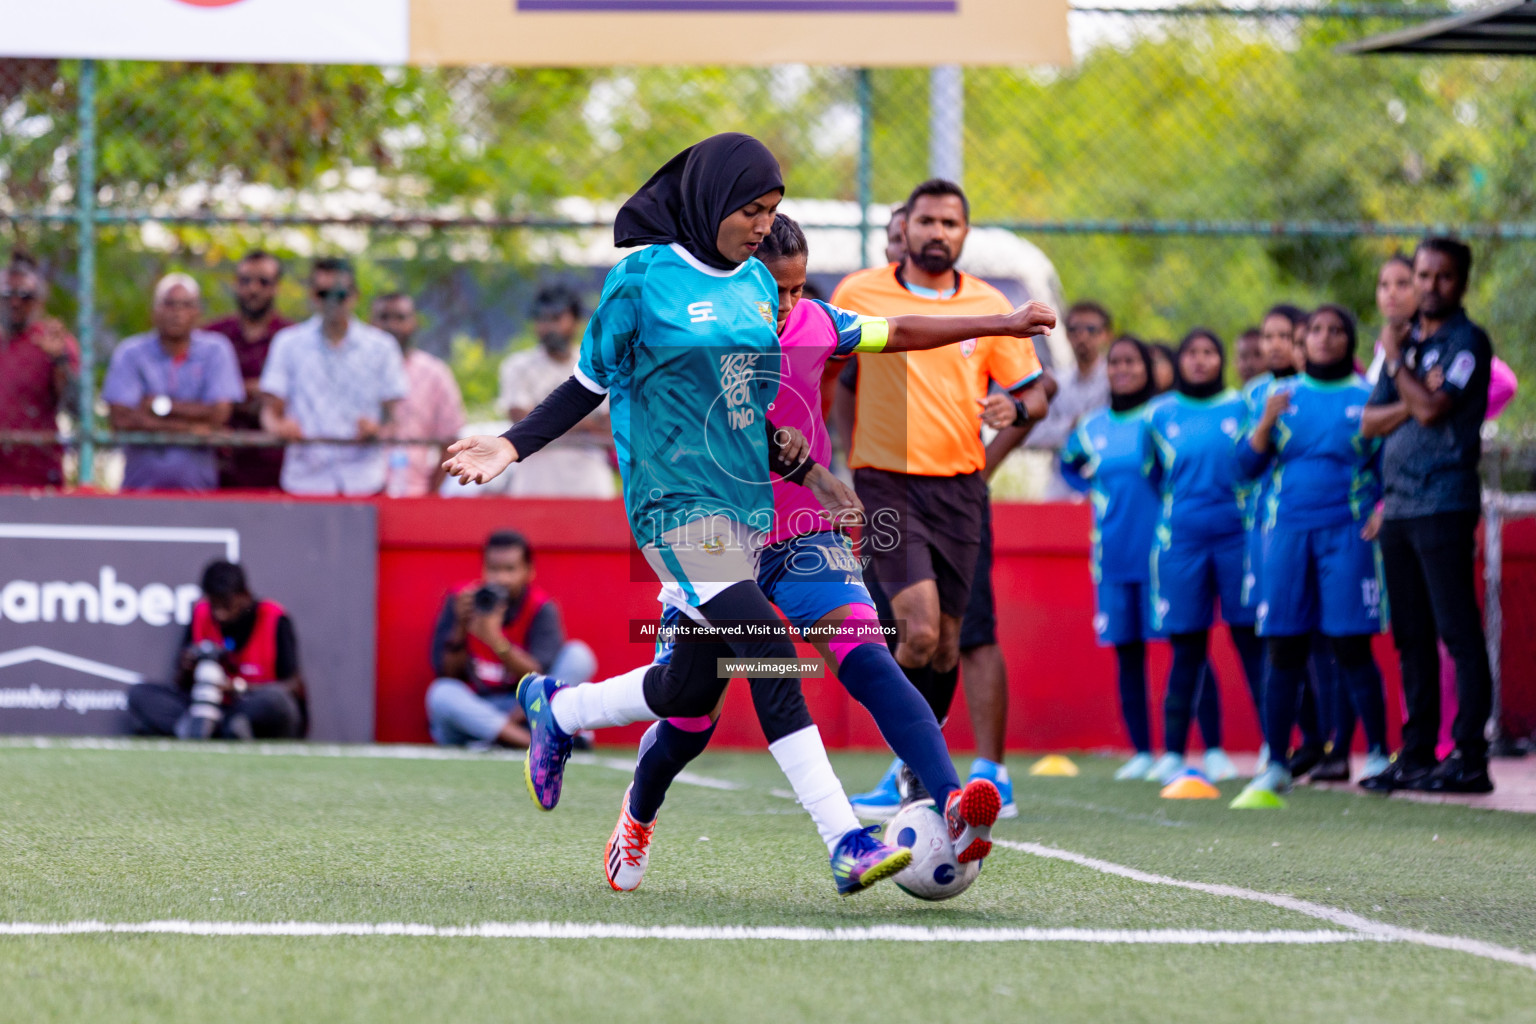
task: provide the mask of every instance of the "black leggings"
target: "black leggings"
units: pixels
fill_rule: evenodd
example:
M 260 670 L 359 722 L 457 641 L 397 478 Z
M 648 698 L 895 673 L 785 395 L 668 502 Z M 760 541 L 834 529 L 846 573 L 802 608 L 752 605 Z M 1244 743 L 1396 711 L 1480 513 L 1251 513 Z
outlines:
M 1170 752 L 1182 755 L 1186 753 L 1190 720 L 1198 698 L 1201 708 L 1200 718 L 1206 749 L 1221 745 L 1221 735 L 1211 735 L 1220 720 L 1216 691 L 1216 676 L 1208 661 L 1209 633 L 1205 630 L 1171 636 L 1173 660 L 1169 676 L 1164 712 L 1165 719 L 1164 736 L 1165 747 Z M 1229 631 L 1238 650 L 1250 690 L 1257 698 L 1263 684 L 1263 647 L 1251 627 L 1233 626 Z
M 644 679 L 644 696 L 649 708 L 663 718 L 713 716 L 730 679 L 720 679 L 716 666 L 719 658 L 754 659 L 795 657 L 795 647 L 787 637 L 770 635 L 722 635 L 720 639 L 687 640 L 676 644 L 670 663 L 653 667 Z M 753 700 L 760 724 L 770 744 L 813 724 L 804 700 L 799 677 L 774 677 L 749 679 Z M 699 607 L 698 612 L 711 626 L 724 627 L 742 623 L 781 624 L 781 619 L 755 581 L 741 581 Z
M 1269 637 L 1270 673 L 1266 688 L 1264 716 L 1265 738 L 1277 763 L 1283 763 L 1291 742 L 1291 735 L 1303 689 L 1307 682 L 1307 669 L 1311 646 L 1308 635 Z M 1369 636 L 1330 637 L 1341 681 L 1348 691 L 1366 733 L 1368 745 L 1375 750 L 1385 750 L 1386 732 L 1384 701 L 1380 676 L 1371 653 Z

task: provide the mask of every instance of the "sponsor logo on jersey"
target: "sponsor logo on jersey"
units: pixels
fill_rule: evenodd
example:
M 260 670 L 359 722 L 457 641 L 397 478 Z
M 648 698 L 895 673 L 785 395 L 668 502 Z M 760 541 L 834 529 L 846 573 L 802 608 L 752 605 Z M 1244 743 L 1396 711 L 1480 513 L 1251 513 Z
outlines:
M 1222 420 L 1220 427 L 1223 433 L 1230 437 L 1236 437 L 1238 430 L 1238 421 L 1234 418 L 1230 417 Z
M 687 310 L 691 323 L 701 323 L 714 321 L 718 320 L 713 310 L 713 303 L 709 301 L 701 301 L 689 304 Z
M 1453 360 L 1446 374 L 1446 380 L 1459 388 L 1465 388 L 1476 366 L 1476 359 L 1472 353 L 1463 351 L 1457 354 Z
M 1423 354 L 1422 363 L 1422 367 L 1426 372 L 1434 367 L 1438 363 L 1440 356 L 1439 350 L 1435 349 L 1430 349 Z
M 764 302 L 757 302 L 757 308 L 759 313 L 767 324 L 773 325 L 777 323 L 776 311 L 770 303 Z

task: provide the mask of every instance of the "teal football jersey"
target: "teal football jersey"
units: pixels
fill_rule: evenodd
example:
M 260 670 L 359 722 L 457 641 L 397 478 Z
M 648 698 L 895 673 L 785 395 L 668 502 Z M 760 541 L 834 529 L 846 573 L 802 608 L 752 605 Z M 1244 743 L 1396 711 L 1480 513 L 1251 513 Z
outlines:
M 766 418 L 780 384 L 781 358 L 776 328 L 777 286 L 763 263 L 751 258 L 730 273 L 707 267 L 676 244 L 651 246 L 625 257 L 609 274 L 583 343 L 576 376 L 591 390 L 607 392 L 627 514 L 638 545 L 655 545 L 669 531 L 706 516 L 725 516 L 757 533 L 772 528 L 774 507 L 768 467 Z

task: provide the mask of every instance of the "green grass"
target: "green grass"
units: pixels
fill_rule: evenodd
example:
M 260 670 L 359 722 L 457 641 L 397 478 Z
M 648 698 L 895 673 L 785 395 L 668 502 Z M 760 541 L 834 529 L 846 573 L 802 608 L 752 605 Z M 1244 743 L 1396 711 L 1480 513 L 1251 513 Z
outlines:
M 821 844 L 800 809 L 768 792 L 785 783 L 766 755 L 708 754 L 694 769 L 750 787 L 737 793 L 678 785 L 662 815 L 646 885 L 631 895 L 610 892 L 599 863 L 626 779 L 612 768 L 573 765 L 560 809 L 544 815 L 525 796 L 519 764 L 502 760 L 420 761 L 249 756 L 177 751 L 0 748 L 0 922 L 141 921 L 158 919 L 461 924 L 504 921 L 843 926 L 887 923 L 977 927 L 1328 929 L 1326 922 L 1265 905 L 1113 877 L 1080 866 L 999 848 L 973 889 L 947 904 L 921 904 L 887 884 L 848 900 L 835 897 Z M 226 938 L 98 936 L 0 938 L 0 1020 L 742 1020 L 913 1020 L 1218 1021 L 1275 1017 L 1351 1020 L 1530 1020 L 1536 1001 L 1536 970 L 1395 942 L 1296 947 L 1053 944 L 942 945 L 427 938 Z M 999 838 L 1038 842 L 1173 877 L 1283 892 L 1393 924 L 1536 951 L 1536 818 L 1449 806 L 1425 806 L 1338 793 L 1298 792 L 1285 812 L 1228 812 L 1224 802 L 1159 801 L 1154 786 L 1111 782 L 1110 763 L 1080 758 L 1081 778 L 1019 780 L 1020 818 L 997 827 Z M 885 759 L 854 755 L 835 759 L 850 790 L 874 780 Z

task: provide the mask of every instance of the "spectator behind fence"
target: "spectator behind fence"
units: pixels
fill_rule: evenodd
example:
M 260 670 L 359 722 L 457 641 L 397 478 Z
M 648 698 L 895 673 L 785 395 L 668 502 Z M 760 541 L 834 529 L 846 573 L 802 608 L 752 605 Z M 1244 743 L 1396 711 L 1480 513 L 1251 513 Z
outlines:
M 516 698 L 517 682 L 528 672 L 546 673 L 567 683 L 589 682 L 597 668 L 594 654 L 584 642 L 565 638 L 558 605 L 534 581 L 533 550 L 520 533 L 505 529 L 491 534 L 484 548 L 482 577 L 455 589 L 445 600 L 434 631 L 430 660 L 436 677 L 425 696 L 430 732 L 438 744 L 526 747 L 529 739 L 526 720 Z
M 259 383 L 263 396 L 262 423 L 265 430 L 291 442 L 308 438 L 378 440 L 408 388 L 400 348 L 393 337 L 353 317 L 358 298 L 354 271 L 344 259 L 322 258 L 313 263 L 309 284 L 317 315 L 277 333 Z M 372 495 L 384 490 L 387 468 L 386 450 L 378 444 L 290 444 L 282 470 L 283 491 L 309 495 Z
M 204 325 L 206 330 L 224 335 L 232 343 L 244 383 L 244 397 L 235 407 L 228 423 L 231 430 L 260 431 L 260 377 L 276 334 L 293 323 L 276 312 L 275 299 L 284 271 L 279 258 L 258 248 L 247 253 L 237 265 L 234 285 L 237 313 Z M 278 489 L 284 454 L 282 446 L 228 448 L 220 451 L 219 487 L 226 489 Z
M 79 366 L 79 346 L 60 322 L 43 314 L 48 288 L 35 262 L 18 251 L 12 254 L 3 276 L 4 323 L 0 325 L 0 431 L 58 432 L 57 415 L 63 408 L 74 407 Z M 0 487 L 58 487 L 63 485 L 63 449 L 57 444 L 0 443 Z
M 396 338 L 402 353 L 408 392 L 397 408 L 387 435 L 403 441 L 440 440 L 443 445 L 403 444 L 390 450 L 386 491 L 391 497 L 435 495 L 447 475 L 442 466 L 446 458 L 445 443 L 457 438 L 466 421 L 460 389 L 447 363 L 413 345 L 418 319 L 413 298 L 399 291 L 375 298 L 370 318 L 375 326 Z
M 579 296 L 562 284 L 543 288 L 536 297 L 532 313 L 538 346 L 508 356 L 500 366 L 500 393 L 496 406 L 515 423 L 524 418 L 547 396 L 576 372 L 578 353 L 574 346 L 583 312 Z M 539 459 L 516 466 L 507 491 L 514 496 L 612 498 L 617 495 L 609 452 L 612 445 L 607 400 L 562 439 L 543 449 Z
M 152 308 L 153 330 L 124 339 L 113 353 L 100 397 L 108 404 L 110 425 L 117 431 L 206 435 L 227 425 L 234 403 L 242 401 L 245 394 L 233 346 L 223 335 L 194 328 L 201 314 L 200 290 L 193 278 L 180 273 L 167 275 L 155 286 Z M 218 457 L 212 447 L 165 445 L 127 445 L 123 490 L 211 491 L 218 486 Z
M 1412 257 L 1418 311 L 1410 323 L 1389 322 L 1382 328 L 1383 367 L 1361 424 L 1364 436 L 1383 437 L 1383 516 L 1379 535 L 1394 642 L 1399 652 L 1408 719 L 1403 728 L 1402 749 L 1387 770 L 1360 783 L 1367 788 L 1479 793 L 1492 791 L 1484 729 L 1491 712 L 1492 682 L 1476 591 L 1475 532 L 1481 508 L 1479 468 L 1482 425 L 1488 405 L 1492 352 L 1487 334 L 1467 317 L 1463 304 L 1472 262 L 1471 249 L 1452 238 L 1427 238 Z M 1459 704 L 1453 728 L 1456 749 L 1436 765 L 1435 750 L 1441 709 L 1436 638 L 1443 639 L 1455 663 Z
M 220 560 L 207 565 L 200 583 L 205 597 L 194 606 L 191 622 L 184 634 L 173 685 L 143 682 L 128 689 L 128 708 L 142 734 L 172 736 L 183 739 L 298 739 L 307 732 L 305 689 L 300 672 L 296 636 L 292 623 L 280 604 L 252 596 L 242 566 Z
M 1026 447 L 1057 451 L 1063 448 L 1078 424 L 1089 414 L 1109 405 L 1109 385 L 1104 354 L 1112 340 L 1112 317 L 1105 307 L 1093 300 L 1082 300 L 1070 306 L 1064 320 L 1075 362 L 1057 375 L 1058 389 L 1047 415 L 1025 442 Z M 1051 472 L 1043 496 L 1048 501 L 1077 500 L 1081 496 L 1064 481 L 1058 464 L 1053 459 Z

